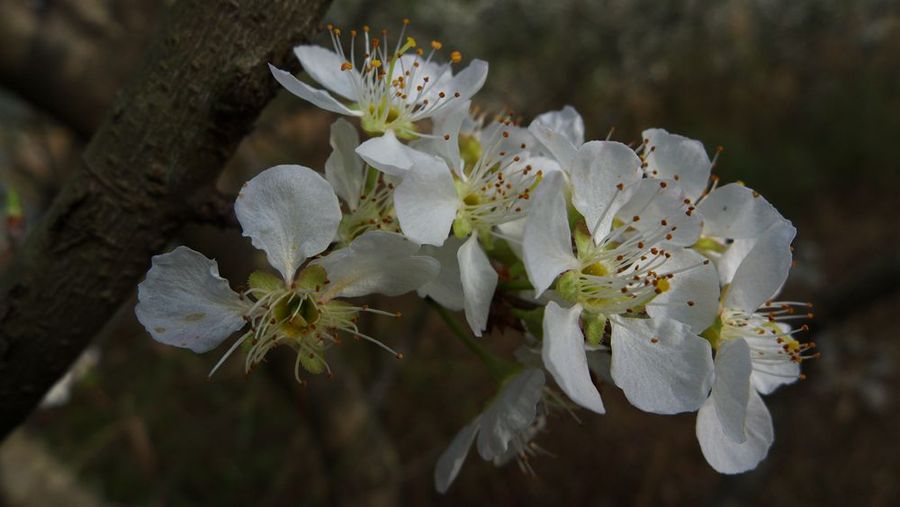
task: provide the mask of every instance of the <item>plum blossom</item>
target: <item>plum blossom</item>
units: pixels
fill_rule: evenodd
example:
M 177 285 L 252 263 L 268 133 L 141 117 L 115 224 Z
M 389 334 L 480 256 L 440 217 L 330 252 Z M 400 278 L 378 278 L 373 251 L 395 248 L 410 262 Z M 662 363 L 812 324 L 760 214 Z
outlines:
M 652 128 L 642 132 L 643 143 L 641 147 L 641 154 L 644 162 L 642 168 L 646 175 L 651 178 L 676 181 L 683 190 L 686 197 L 691 203 L 697 203 L 706 192 L 715 160 L 711 160 L 701 142 L 681 135 L 670 133 L 664 129 Z
M 235 211 L 244 233 L 267 257 L 270 264 L 281 276 L 258 270 L 250 276 L 247 290 L 236 293 L 219 274 L 216 262 L 187 247 L 181 246 L 168 253 L 155 256 L 146 278 L 138 287 L 137 317 L 154 339 L 162 343 L 202 353 L 215 348 L 239 329 L 250 328 L 226 353 L 219 365 L 242 343 L 250 344 L 244 367 L 248 370 L 263 360 L 268 351 L 279 345 L 288 345 L 297 352 L 295 375 L 299 378 L 300 367 L 313 374 L 329 370 L 323 355 L 327 346 L 339 342 L 340 332 L 371 341 L 393 352 L 388 347 L 360 332 L 356 325 L 359 312 L 393 314 L 348 303 L 342 299 L 372 294 L 398 295 L 416 289 L 434 278 L 439 268 L 435 259 L 415 254 L 419 247 L 397 234 L 381 231 L 369 231 L 356 238 L 347 246 L 307 263 L 308 259 L 324 252 L 335 238 L 341 217 L 338 200 L 330 184 L 313 170 L 302 166 L 282 165 L 265 170 L 244 185 L 235 203 Z
M 715 350 L 715 378 L 710 396 L 698 412 L 696 434 L 705 458 L 718 472 L 733 474 L 753 469 L 766 455 L 774 439 L 772 421 L 760 394 L 769 394 L 778 387 L 801 378 L 800 362 L 813 356 L 814 343 L 802 343 L 795 338 L 796 334 L 806 330 L 806 325 L 793 331 L 787 321 L 812 317 L 810 313 L 796 311 L 797 307 L 807 307 L 802 303 L 772 301 L 783 285 L 791 265 L 791 243 L 797 230 L 787 221 L 782 219 L 760 234 L 726 283 L 716 322 L 703 333 Z
M 434 474 L 435 486 L 438 492 L 445 493 L 459 473 L 474 441 L 480 457 L 499 467 L 514 458 L 518 459 L 521 466 L 527 470 L 529 457 L 540 449 L 530 442 L 546 425 L 545 377 L 543 371 L 537 368 L 527 368 L 505 380 L 500 391 L 481 414 L 460 430 L 438 460 Z
M 498 277 L 485 250 L 491 248 L 496 228 L 526 216 L 531 193 L 541 181 L 544 172 L 537 166 L 543 159 L 531 158 L 525 143 L 512 144 L 510 131 L 516 127 L 507 121 L 491 127 L 489 137 L 468 139 L 469 150 L 478 154 L 477 158 L 462 156 L 460 148 L 460 130 L 468 110 L 468 103 L 464 103 L 436 124 L 436 139 L 418 146 L 431 152 L 420 151 L 406 146 L 398 149 L 387 147 L 377 152 L 365 151 L 362 146 L 357 151 L 370 164 L 388 174 L 399 174 L 403 178 L 394 191 L 394 204 L 401 231 L 412 240 L 421 244 L 443 248 L 450 234 L 463 242 L 451 242 L 445 247 L 455 252 L 457 267 L 452 267 L 452 253 L 435 254 L 440 258 L 448 259 L 451 265 L 446 270 L 459 272 L 459 283 L 448 279 L 446 284 L 434 288 L 444 300 L 461 300 L 449 293 L 461 289 L 463 305 L 468 323 L 476 335 L 480 336 L 486 327 L 491 300 L 497 285 Z M 396 171 L 397 161 L 405 158 L 411 162 L 400 171 Z
M 528 126 L 528 131 L 540 144 L 547 155 L 557 161 L 563 169 L 568 168 L 574 160 L 577 150 L 584 144 L 585 128 L 583 120 L 579 113 L 571 106 L 566 106 L 560 110 L 546 112 L 536 117 Z
M 488 70 L 488 63 L 475 59 L 463 70 L 455 74 L 450 65 L 459 63 L 463 57 L 457 50 L 450 54 L 451 63 L 438 63 L 433 56 L 443 47 L 439 41 L 432 41 L 427 53 L 410 37 L 405 36 L 406 22 L 393 47 L 389 42 L 387 30 L 379 37 L 371 36 L 368 26 L 364 26 L 361 33 L 350 29 L 350 48 L 347 52 L 341 42 L 342 29 L 328 25 L 334 50 L 312 45 L 302 45 L 295 47 L 294 51 L 304 69 L 314 81 L 323 86 L 325 90 L 317 89 L 297 79 L 290 73 L 270 65 L 270 70 L 278 82 L 293 94 L 325 110 L 348 116 L 359 117 L 364 131 L 374 134 L 384 134 L 396 144 L 398 138 L 410 138 L 418 133 L 417 122 L 429 118 L 449 106 L 467 100 L 483 86 Z M 346 104 L 334 95 L 346 100 Z
M 574 240 L 578 254 L 572 251 L 573 238 L 569 224 L 565 181 L 561 173 L 550 173 L 538 189 L 526 225 L 523 246 L 525 266 L 538 297 L 555 283 L 555 295 L 564 303 L 548 302 L 543 319 L 543 361 L 564 392 L 576 403 L 601 414 L 605 411 L 599 394 L 589 377 L 584 328 L 594 331 L 588 335 L 589 345 L 598 345 L 608 326 L 611 355 L 611 376 L 632 403 L 643 410 L 662 414 L 696 410 L 708 396 L 713 368 L 709 343 L 697 335 L 714 320 L 718 289 L 715 271 L 708 260 L 675 244 L 678 230 L 692 230 L 699 234 L 699 215 L 687 213 L 673 184 L 665 181 L 642 181 L 641 160 L 630 148 L 615 142 L 591 141 L 578 148 L 569 168 L 573 205 L 582 218 L 577 222 Z M 619 212 L 631 206 L 634 212 L 626 224 L 616 219 Z M 697 238 L 683 238 L 688 245 Z
M 355 128 L 343 118 L 339 118 L 331 125 L 330 140 L 332 152 L 326 161 L 324 170 L 325 176 L 344 205 L 345 211 L 341 220 L 338 232 L 338 240 L 345 245 L 350 243 L 353 239 L 370 230 L 381 230 L 391 232 L 400 232 L 393 204 L 393 193 L 395 186 L 395 179 L 369 167 L 355 152 L 359 145 L 359 136 Z
M 439 40 L 421 47 L 406 31 L 407 19 L 397 37 L 352 30 L 328 27 L 333 49 L 303 44 L 293 49 L 312 85 L 270 64 L 271 75 L 288 91 L 322 109 L 345 116 L 331 124 L 329 156 L 322 175 L 298 164 L 271 167 L 246 183 L 233 206 L 244 235 L 265 255 L 272 269 L 254 271 L 240 290 L 219 274 L 217 262 L 183 245 L 156 257 L 138 291 L 137 317 L 155 341 L 203 353 L 238 334 L 210 374 L 240 347 L 245 354 L 244 371 L 251 371 L 274 347 L 287 346 L 296 352 L 294 375 L 330 373 L 326 352 L 347 336 L 368 341 L 398 356 L 402 355 L 358 328 L 361 314 L 397 315 L 351 301 L 370 294 L 394 296 L 413 291 L 430 301 L 460 341 L 480 359 L 498 385 L 495 397 L 458 433 L 438 460 L 434 474 L 435 488 L 444 494 L 457 477 L 473 443 L 482 459 L 500 466 L 516 458 L 522 470 L 531 472 L 530 459 L 542 450 L 534 442 L 554 407 L 573 407 L 548 386 L 545 370 L 573 403 L 602 415 L 606 408 L 591 373 L 622 389 L 627 399 L 641 410 L 662 414 L 697 411 L 696 434 L 703 456 L 720 473 L 738 473 L 755 468 L 774 442 L 774 428 L 762 396 L 801 377 L 801 362 L 815 356 L 813 343 L 800 342 L 794 320 L 811 317 L 806 304 L 775 300 L 789 274 L 794 227 L 767 200 L 741 182 L 721 186 L 711 173 L 721 149 L 711 159 L 702 142 L 658 128 L 644 130 L 634 148 L 614 141 L 586 141 L 584 120 L 572 105 L 538 115 L 525 127 L 509 115 L 488 116 L 469 102 L 485 83 L 489 64 L 476 59 L 460 70 L 461 54 L 455 50 L 443 59 Z M 510 362 L 482 346 L 448 310 L 463 311 L 471 332 L 481 337 L 490 322 L 523 330 L 523 343 Z

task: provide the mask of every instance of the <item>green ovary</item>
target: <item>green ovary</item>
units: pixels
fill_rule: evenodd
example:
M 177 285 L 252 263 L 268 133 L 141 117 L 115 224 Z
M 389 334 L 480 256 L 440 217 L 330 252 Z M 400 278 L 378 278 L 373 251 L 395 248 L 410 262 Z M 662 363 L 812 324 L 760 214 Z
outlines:
M 699 335 L 708 341 L 714 350 L 717 349 L 723 338 L 723 322 L 720 315 L 712 325 L 701 333 Z
M 460 134 L 458 145 L 459 143 L 460 156 L 464 163 L 466 168 L 470 168 L 474 166 L 481 157 L 483 152 L 481 145 L 476 136 L 465 134 Z
M 393 130 L 397 137 L 402 139 L 409 140 L 416 138 L 416 134 L 417 130 L 414 124 L 410 121 L 402 119 L 401 111 L 393 105 L 387 106 L 387 111 L 385 115 L 385 106 L 377 106 L 373 104 L 369 106 L 360 120 L 362 129 L 367 133 L 371 135 L 379 135 L 384 133 L 388 130 Z
M 722 254 L 727 250 L 727 246 L 710 237 L 702 236 L 693 246 L 694 249 L 702 253 L 707 252 Z

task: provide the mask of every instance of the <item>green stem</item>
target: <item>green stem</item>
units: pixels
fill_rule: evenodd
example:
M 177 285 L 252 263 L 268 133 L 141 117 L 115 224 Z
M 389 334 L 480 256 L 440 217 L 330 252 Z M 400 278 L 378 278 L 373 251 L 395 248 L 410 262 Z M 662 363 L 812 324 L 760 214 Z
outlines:
M 502 282 L 498 284 L 498 289 L 505 291 L 514 291 L 529 290 L 533 290 L 534 288 L 530 282 L 526 279 L 520 279 L 518 280 L 511 280 L 506 282 Z
M 434 308 L 453 334 L 457 338 L 484 363 L 492 376 L 499 382 L 501 382 L 514 373 L 519 370 L 519 366 L 516 364 L 497 357 L 488 351 L 473 339 L 465 327 L 453 316 L 451 312 L 432 299 L 426 298 L 427 303 Z

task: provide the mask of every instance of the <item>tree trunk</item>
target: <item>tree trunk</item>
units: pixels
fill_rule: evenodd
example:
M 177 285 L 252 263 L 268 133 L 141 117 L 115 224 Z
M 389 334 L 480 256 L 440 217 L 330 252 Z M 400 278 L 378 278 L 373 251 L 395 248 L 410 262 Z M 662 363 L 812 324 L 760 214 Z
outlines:
M 287 64 L 291 47 L 310 35 L 327 7 L 329 0 L 180 0 L 174 4 L 130 86 L 120 94 L 84 154 L 81 166 L 74 172 L 42 220 L 31 233 L 14 263 L 0 278 L 0 418 L 0 439 L 21 423 L 120 305 L 149 267 L 150 257 L 162 250 L 189 213 L 192 197 L 210 186 L 277 87 L 265 63 Z
M 164 5 L 163 0 L 132 0 L 128 2 L 108 2 L 101 0 L 47 0 L 40 2 L 17 0 L 0 0 L 0 82 L 77 134 L 82 142 L 86 142 L 100 125 L 115 93 L 126 78 L 133 74 L 142 52 L 158 24 Z

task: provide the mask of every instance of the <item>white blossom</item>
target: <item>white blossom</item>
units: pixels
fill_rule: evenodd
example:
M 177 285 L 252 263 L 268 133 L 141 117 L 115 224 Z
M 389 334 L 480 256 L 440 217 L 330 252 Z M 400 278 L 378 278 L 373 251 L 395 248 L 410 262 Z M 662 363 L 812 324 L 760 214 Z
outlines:
M 481 60 L 474 60 L 464 69 L 455 75 L 449 63 L 437 63 L 433 56 L 443 45 L 437 41 L 432 41 L 428 52 L 418 47 L 413 37 L 405 37 L 405 24 L 394 45 L 390 44 L 387 32 L 382 32 L 382 37 L 370 36 L 368 27 L 364 27 L 361 34 L 351 29 L 349 52 L 342 45 L 340 29 L 329 26 L 334 50 L 312 45 L 298 45 L 294 51 L 305 71 L 326 90 L 317 89 L 297 79 L 290 73 L 270 65 L 270 70 L 278 82 L 293 94 L 327 111 L 360 118 L 364 130 L 374 134 L 391 133 L 402 138 L 414 137 L 418 131 L 416 122 L 430 117 L 452 104 L 468 100 L 484 85 L 489 65 Z M 460 52 L 454 51 L 449 58 L 453 64 L 461 61 Z
M 709 343 L 696 335 L 714 320 L 718 289 L 715 271 L 707 259 L 676 245 L 675 234 L 682 228 L 692 229 L 699 236 L 699 216 L 687 212 L 675 186 L 663 181 L 644 182 L 640 171 L 641 161 L 633 151 L 617 142 L 592 141 L 579 146 L 568 168 L 573 205 L 584 220 L 575 231 L 576 255 L 566 207 L 566 180 L 561 172 L 549 174 L 535 193 L 533 207 L 527 221 L 523 245 L 525 266 L 538 296 L 555 283 L 555 293 L 570 306 L 566 308 L 553 301 L 546 306 L 544 318 L 544 363 L 562 389 L 577 403 L 600 414 L 605 410 L 588 373 L 584 328 L 593 330 L 587 338 L 595 344 L 610 326 L 611 376 L 633 404 L 647 412 L 672 413 L 695 410 L 707 399 L 713 368 Z M 632 205 L 635 213 L 625 222 L 617 217 L 621 209 L 627 209 L 632 199 L 640 199 L 640 205 Z M 685 238 L 687 244 L 697 238 Z
M 485 251 L 494 239 L 497 227 L 520 219 L 526 215 L 531 193 L 541 181 L 544 172 L 533 164 L 541 162 L 530 157 L 525 142 L 514 146 L 510 140 L 514 126 L 505 121 L 466 138 L 467 153 L 460 153 L 460 130 L 468 113 L 468 102 L 456 109 L 451 110 L 437 123 L 434 137 L 428 142 L 417 145 L 431 152 L 420 151 L 403 145 L 385 146 L 378 152 L 365 151 L 365 159 L 373 166 L 389 174 L 401 174 L 402 178 L 394 193 L 394 203 L 400 228 L 407 237 L 421 244 L 441 247 L 451 234 L 464 241 L 457 250 L 457 267 L 451 270 L 459 272 L 467 321 L 475 334 L 480 336 L 485 328 L 498 277 Z M 400 160 L 410 160 L 403 171 L 396 171 Z
M 359 145 L 359 136 L 355 128 L 345 119 L 340 118 L 331 125 L 330 142 L 333 151 L 326 161 L 324 170 L 325 176 L 344 205 L 345 210 L 339 226 L 337 240 L 346 246 L 354 239 L 369 230 L 381 230 L 391 232 L 399 232 L 393 201 L 393 195 L 396 179 L 371 168 L 355 152 Z
M 725 286 L 716 323 L 703 333 L 716 350 L 715 365 L 715 379 L 710 396 L 698 413 L 696 432 L 704 457 L 718 471 L 724 473 L 740 473 L 754 468 L 766 455 L 774 439 L 771 418 L 760 395 L 769 393 L 779 386 L 800 379 L 800 362 L 815 355 L 810 352 L 815 344 L 799 342 L 794 336 L 806 328 L 792 330 L 787 322 L 794 319 L 812 317 L 804 312 L 796 313 L 797 303 L 771 301 L 780 290 L 789 272 L 791 261 L 790 245 L 796 232 L 790 223 L 782 219 L 753 239 L 753 246 L 743 257 Z
M 340 332 L 372 341 L 391 350 L 358 330 L 356 323 L 358 312 L 388 313 L 350 304 L 340 299 L 376 293 L 398 295 L 418 288 L 437 276 L 438 264 L 434 259 L 416 254 L 419 247 L 397 234 L 381 231 L 368 231 L 355 239 L 347 246 L 306 264 L 307 259 L 326 251 L 335 236 L 341 216 L 338 200 L 328 182 L 308 167 L 283 165 L 267 169 L 244 185 L 235 204 L 235 211 L 244 232 L 256 247 L 264 251 L 271 265 L 281 274 L 280 278 L 263 271 L 254 272 L 248 282 L 249 287 L 240 293 L 233 291 L 226 280 L 219 276 L 217 263 L 184 246 L 153 258 L 153 265 L 138 290 L 137 317 L 158 342 L 202 352 L 215 348 L 232 334 L 248 325 L 250 329 L 226 353 L 222 361 L 242 343 L 250 343 L 245 364 L 248 370 L 260 362 L 272 347 L 288 344 L 297 351 L 295 374 L 299 377 L 300 366 L 314 374 L 329 369 L 322 355 L 326 346 L 338 342 Z
M 531 441 L 546 423 L 542 400 L 545 388 L 544 372 L 536 368 L 527 368 L 506 380 L 500 391 L 483 412 L 461 430 L 438 460 L 434 476 L 437 492 L 445 493 L 460 471 L 474 441 L 480 457 L 499 466 L 516 457 L 527 470 L 527 460 L 538 448 L 532 445 Z

